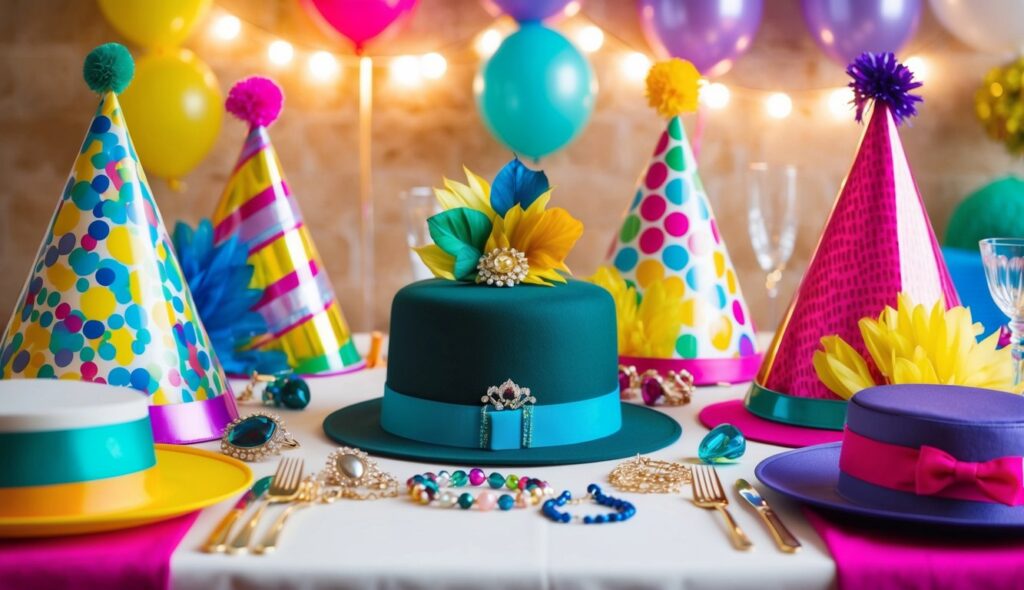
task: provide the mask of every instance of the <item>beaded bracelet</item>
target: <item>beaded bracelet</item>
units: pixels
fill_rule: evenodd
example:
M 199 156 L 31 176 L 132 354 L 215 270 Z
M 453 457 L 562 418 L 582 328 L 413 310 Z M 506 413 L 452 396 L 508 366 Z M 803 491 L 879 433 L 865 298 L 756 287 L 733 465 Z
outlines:
M 458 507 L 468 510 L 475 504 L 480 511 L 490 511 L 496 506 L 503 511 L 540 504 L 543 498 L 553 496 L 555 490 L 546 482 L 538 479 L 513 475 L 504 476 L 500 473 L 494 472 L 487 476 L 482 469 L 474 468 L 469 471 L 457 470 L 453 472 L 441 471 L 436 474 L 430 472 L 412 477 L 407 481 L 409 495 L 413 500 L 426 505 L 435 503 L 444 508 Z M 460 488 L 468 485 L 478 487 L 489 486 L 492 490 L 507 489 L 509 493 L 503 493 L 499 496 L 488 490 L 481 491 L 476 497 L 467 492 L 457 494 L 440 488 Z
M 633 517 L 636 513 L 636 508 L 632 503 L 603 494 L 599 485 L 591 483 L 587 488 L 587 497 L 573 500 L 571 493 L 567 490 L 556 498 L 545 501 L 542 507 L 542 513 L 553 522 L 568 523 L 574 520 L 586 524 L 599 524 L 625 521 Z M 558 507 L 568 504 L 578 504 L 590 500 L 598 504 L 613 508 L 616 512 L 605 514 L 580 516 L 558 511 Z

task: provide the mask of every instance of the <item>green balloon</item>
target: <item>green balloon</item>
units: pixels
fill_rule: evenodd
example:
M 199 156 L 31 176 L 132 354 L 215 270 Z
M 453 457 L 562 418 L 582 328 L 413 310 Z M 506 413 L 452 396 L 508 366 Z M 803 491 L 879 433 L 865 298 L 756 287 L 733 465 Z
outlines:
M 537 159 L 554 152 L 571 142 L 587 124 L 594 107 L 597 85 L 591 66 L 571 42 L 559 33 L 538 23 L 522 24 L 520 30 L 506 38 L 496 52 L 483 66 L 474 85 L 477 107 L 486 126 L 493 135 L 515 153 Z
M 1009 176 L 990 183 L 968 196 L 955 210 L 950 220 L 945 238 L 945 245 L 975 251 L 979 249 L 978 242 L 982 239 L 994 237 L 1024 237 L 1024 181 L 1016 177 Z

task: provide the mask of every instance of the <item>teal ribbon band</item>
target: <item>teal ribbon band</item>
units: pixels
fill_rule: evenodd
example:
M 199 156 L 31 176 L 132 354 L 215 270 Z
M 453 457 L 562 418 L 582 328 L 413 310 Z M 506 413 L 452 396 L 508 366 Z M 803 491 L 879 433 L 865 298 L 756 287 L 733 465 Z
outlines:
M 426 443 L 465 448 L 488 448 L 492 450 L 518 449 L 527 446 L 531 448 L 578 444 L 610 436 L 621 428 L 620 398 L 618 389 L 597 397 L 575 402 L 547 405 L 532 405 L 524 421 L 523 409 L 482 411 L 483 405 L 464 405 L 433 401 L 401 394 L 386 386 L 382 403 L 381 426 L 384 430 L 397 436 Z
M 773 391 L 753 382 L 745 400 L 745 407 L 752 413 L 760 417 L 773 421 L 805 427 L 832 430 L 843 430 L 846 417 L 847 402 L 843 400 L 818 399 L 797 397 Z
M 156 461 L 151 425 L 148 417 L 131 422 L 77 429 L 35 432 L 0 432 L 0 488 L 50 485 L 82 482 L 126 475 L 147 469 L 155 465 Z

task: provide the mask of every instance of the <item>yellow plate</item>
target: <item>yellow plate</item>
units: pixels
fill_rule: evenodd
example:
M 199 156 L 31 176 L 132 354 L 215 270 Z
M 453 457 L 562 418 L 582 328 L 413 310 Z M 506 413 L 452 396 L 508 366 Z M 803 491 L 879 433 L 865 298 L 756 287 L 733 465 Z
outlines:
M 168 519 L 216 504 L 245 490 L 252 484 L 253 474 L 247 465 L 224 455 L 203 450 L 171 445 L 156 444 L 157 463 L 154 469 L 159 471 L 161 486 L 144 505 L 126 511 L 64 516 L 0 517 L 0 537 L 28 537 L 61 536 L 123 529 Z

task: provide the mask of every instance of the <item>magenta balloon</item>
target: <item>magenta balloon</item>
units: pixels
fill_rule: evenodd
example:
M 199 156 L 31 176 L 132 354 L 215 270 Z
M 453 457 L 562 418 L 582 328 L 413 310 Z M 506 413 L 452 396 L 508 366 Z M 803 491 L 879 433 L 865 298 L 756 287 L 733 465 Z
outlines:
M 848 64 L 863 52 L 899 52 L 916 32 L 922 11 L 922 0 L 802 0 L 801 4 L 804 20 L 813 37 L 821 49 L 833 60 L 843 65 Z
M 763 11 L 763 0 L 639 0 L 638 4 L 642 29 L 648 44 L 663 57 L 678 57 L 691 61 L 702 74 L 713 76 L 721 75 L 730 69 L 738 56 L 749 48 L 758 29 Z
M 380 34 L 398 19 L 413 9 L 419 0 L 306 0 L 301 4 L 314 12 L 335 30 L 355 44 L 357 51 L 362 51 L 366 43 Z
M 583 0 L 485 0 L 485 6 L 492 3 L 503 13 L 510 16 L 518 22 L 532 22 L 541 21 L 553 16 L 564 10 L 573 1 L 579 2 Z

